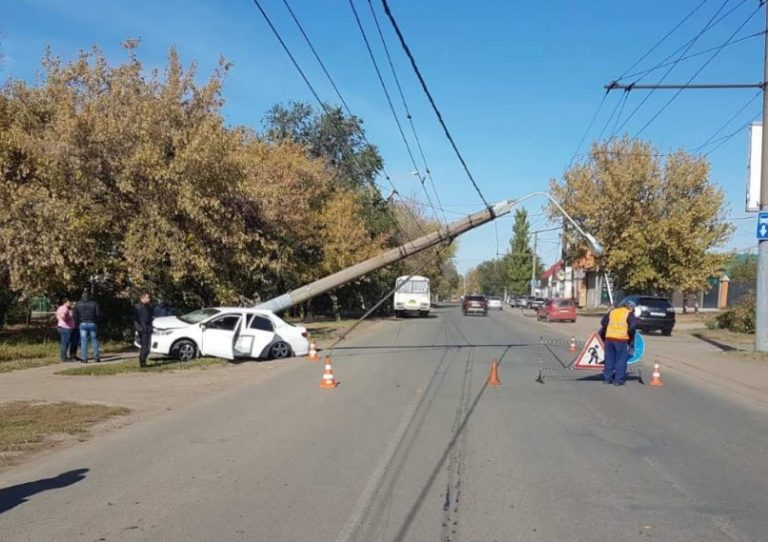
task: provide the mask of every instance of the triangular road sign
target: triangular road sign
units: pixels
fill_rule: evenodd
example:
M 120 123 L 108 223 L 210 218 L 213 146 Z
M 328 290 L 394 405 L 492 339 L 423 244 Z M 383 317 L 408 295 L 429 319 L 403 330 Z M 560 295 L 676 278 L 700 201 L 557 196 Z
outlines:
M 585 346 L 572 365 L 572 369 L 593 370 L 602 370 L 604 362 L 604 344 L 598 333 L 593 332 Z

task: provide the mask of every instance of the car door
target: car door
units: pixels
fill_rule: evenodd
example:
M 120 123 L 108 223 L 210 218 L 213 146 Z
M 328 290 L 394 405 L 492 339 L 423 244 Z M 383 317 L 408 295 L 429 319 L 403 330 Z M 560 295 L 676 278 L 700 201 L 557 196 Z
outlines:
M 230 360 L 235 359 L 235 345 L 240 329 L 242 318 L 242 314 L 232 313 L 227 313 L 218 316 L 202 324 L 202 338 L 200 347 L 202 355 L 207 356 L 218 357 Z
M 250 350 L 252 358 L 259 358 L 275 340 L 275 331 L 274 322 L 265 314 L 260 314 L 256 313 L 250 321 L 248 327 L 247 334 L 253 338 Z

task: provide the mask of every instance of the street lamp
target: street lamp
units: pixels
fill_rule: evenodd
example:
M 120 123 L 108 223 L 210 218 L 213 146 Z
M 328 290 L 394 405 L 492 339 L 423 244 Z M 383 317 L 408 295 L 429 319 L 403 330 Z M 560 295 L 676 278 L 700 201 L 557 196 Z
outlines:
M 511 202 L 511 205 L 516 205 L 535 196 L 545 196 L 558 210 L 590 244 L 592 249 L 596 256 L 600 256 L 604 254 L 604 250 L 602 246 L 593 235 L 585 231 L 548 192 L 534 192 Z M 611 306 L 615 303 L 611 284 L 605 271 L 604 272 L 605 280 Z

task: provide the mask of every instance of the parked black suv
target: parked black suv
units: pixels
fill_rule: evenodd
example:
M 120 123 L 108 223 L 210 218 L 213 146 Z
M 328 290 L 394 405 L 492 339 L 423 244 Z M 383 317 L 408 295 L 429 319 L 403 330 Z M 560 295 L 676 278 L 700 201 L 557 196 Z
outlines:
M 668 299 L 661 297 L 638 295 L 631 295 L 624 298 L 619 305 L 623 305 L 627 301 L 632 301 L 636 304 L 635 314 L 638 320 L 638 328 L 642 331 L 647 332 L 659 330 L 665 336 L 671 335 L 675 324 L 676 318 L 674 309 Z

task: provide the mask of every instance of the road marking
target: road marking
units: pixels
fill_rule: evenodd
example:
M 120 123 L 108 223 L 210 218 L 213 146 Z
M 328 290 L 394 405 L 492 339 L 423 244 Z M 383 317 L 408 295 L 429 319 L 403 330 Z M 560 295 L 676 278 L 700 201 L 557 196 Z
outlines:
M 378 463 L 362 492 L 352 513 L 336 538 L 337 542 L 351 542 L 354 538 L 356 532 L 365 518 L 381 483 L 401 443 L 420 404 L 425 391 L 423 388 L 419 388 L 414 399 L 407 409 L 397 428 L 394 436 L 387 446 Z

